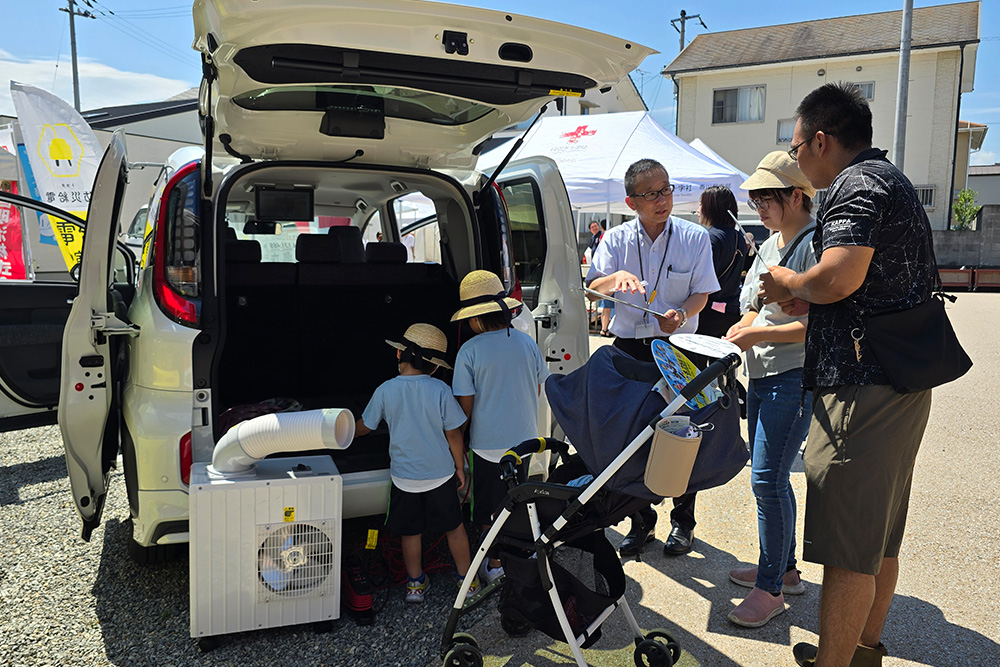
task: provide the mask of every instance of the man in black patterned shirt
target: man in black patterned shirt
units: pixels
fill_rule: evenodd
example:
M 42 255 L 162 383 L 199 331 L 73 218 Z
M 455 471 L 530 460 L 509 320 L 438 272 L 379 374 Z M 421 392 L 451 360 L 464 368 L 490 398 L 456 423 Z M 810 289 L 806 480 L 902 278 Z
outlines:
M 865 316 L 914 306 L 930 298 L 935 276 L 930 225 L 911 182 L 879 150 L 871 148 L 872 126 L 869 106 L 854 83 L 828 84 L 810 93 L 800 104 L 790 152 L 815 188 L 828 188 L 826 201 L 820 209 L 813 244 L 818 264 L 800 275 L 782 267 L 773 267 L 762 277 L 764 302 L 780 301 L 785 309 L 795 313 L 809 303 L 803 386 L 814 391 L 813 416 L 804 456 L 807 485 L 803 559 L 824 564 L 818 648 L 799 643 L 793 650 L 798 665 L 869 667 L 879 665 L 886 652 L 879 640 L 896 585 L 899 548 L 904 529 L 914 463 L 930 410 L 931 392 L 897 394 L 865 341 Z

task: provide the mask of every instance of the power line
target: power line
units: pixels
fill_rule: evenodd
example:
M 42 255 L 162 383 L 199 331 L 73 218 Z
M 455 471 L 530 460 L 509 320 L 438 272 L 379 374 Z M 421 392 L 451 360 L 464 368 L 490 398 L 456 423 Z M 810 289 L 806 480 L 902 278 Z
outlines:
M 134 32 L 140 33 L 144 38 L 139 38 L 134 35 L 130 35 L 152 47 L 159 46 L 158 51 L 187 63 L 191 63 L 191 58 L 187 57 L 188 54 L 162 40 L 155 35 L 132 23 L 129 19 L 117 16 L 115 11 L 96 0 L 81 0 L 93 8 L 104 18 L 115 18 Z M 109 26 L 121 28 L 120 23 L 108 21 Z

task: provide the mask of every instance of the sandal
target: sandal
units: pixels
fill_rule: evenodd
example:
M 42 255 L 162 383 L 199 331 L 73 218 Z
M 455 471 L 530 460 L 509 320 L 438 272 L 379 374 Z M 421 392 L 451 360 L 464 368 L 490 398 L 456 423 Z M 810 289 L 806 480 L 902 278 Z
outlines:
M 599 335 L 602 337 L 610 338 L 615 336 L 606 330 L 602 330 Z

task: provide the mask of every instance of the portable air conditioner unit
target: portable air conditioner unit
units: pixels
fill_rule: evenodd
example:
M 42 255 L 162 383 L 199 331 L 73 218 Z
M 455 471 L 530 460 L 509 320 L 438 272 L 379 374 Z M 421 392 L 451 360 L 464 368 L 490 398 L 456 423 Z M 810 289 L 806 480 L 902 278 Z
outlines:
M 200 640 L 217 635 L 282 626 L 336 620 L 340 614 L 342 479 L 329 456 L 263 459 L 240 475 L 219 475 L 206 463 L 192 465 L 190 483 L 190 598 L 191 636 Z

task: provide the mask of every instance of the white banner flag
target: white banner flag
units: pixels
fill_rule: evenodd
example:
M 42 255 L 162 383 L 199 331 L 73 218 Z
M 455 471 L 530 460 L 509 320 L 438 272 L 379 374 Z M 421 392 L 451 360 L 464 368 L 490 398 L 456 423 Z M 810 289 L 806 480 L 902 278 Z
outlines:
M 37 187 L 39 199 L 84 219 L 87 214 L 93 183 L 103 151 L 92 129 L 77 111 L 63 100 L 42 89 L 11 81 L 11 92 L 29 162 Z M 82 249 L 83 229 L 73 223 L 49 216 L 68 270 L 72 271 L 79 264 Z

